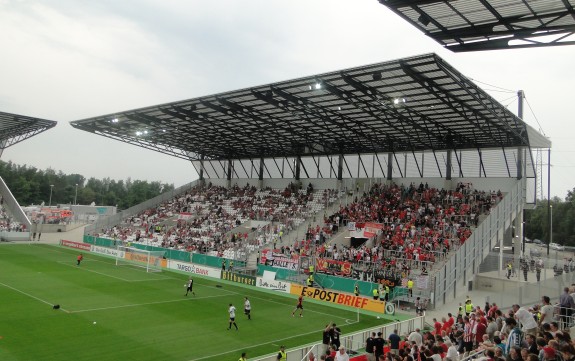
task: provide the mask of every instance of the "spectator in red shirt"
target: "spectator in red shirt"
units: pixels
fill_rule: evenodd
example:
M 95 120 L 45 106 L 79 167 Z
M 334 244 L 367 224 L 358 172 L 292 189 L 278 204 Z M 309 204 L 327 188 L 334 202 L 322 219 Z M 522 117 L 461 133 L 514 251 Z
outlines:
M 485 317 L 480 317 L 478 322 L 476 326 L 475 339 L 476 344 L 480 344 L 483 340 L 483 335 L 487 334 L 486 333 L 487 323 Z
M 435 334 L 437 336 L 441 336 L 441 334 L 442 324 L 435 318 L 433 318 Z

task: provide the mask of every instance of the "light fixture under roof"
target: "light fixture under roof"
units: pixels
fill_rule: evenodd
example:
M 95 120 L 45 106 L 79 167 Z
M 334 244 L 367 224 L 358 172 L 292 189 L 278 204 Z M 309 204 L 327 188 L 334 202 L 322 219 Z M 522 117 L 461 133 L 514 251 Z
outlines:
M 119 119 L 118 118 L 114 118 L 110 121 L 113 123 L 118 123 L 119 121 Z
M 406 99 L 404 98 L 395 98 L 393 101 L 394 104 L 397 105 L 402 104 L 406 102 Z

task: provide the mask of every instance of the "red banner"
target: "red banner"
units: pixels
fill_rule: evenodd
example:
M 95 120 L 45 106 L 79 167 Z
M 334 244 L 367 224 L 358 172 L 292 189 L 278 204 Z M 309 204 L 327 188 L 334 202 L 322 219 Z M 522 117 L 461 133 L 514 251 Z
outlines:
M 91 245 L 86 243 L 75 242 L 66 240 L 61 240 L 61 245 L 67 247 L 79 249 L 86 251 L 91 251 Z
M 188 220 L 192 218 L 192 213 L 184 212 L 180 212 L 178 216 L 178 219 L 184 220 Z
M 376 236 L 377 233 L 382 230 L 383 226 L 382 224 L 378 223 L 365 223 L 363 234 L 365 238 L 370 238 Z
M 325 273 L 329 274 L 347 276 L 351 276 L 352 270 L 352 264 L 349 262 L 338 261 L 330 259 L 318 258 L 316 264 L 317 272 Z

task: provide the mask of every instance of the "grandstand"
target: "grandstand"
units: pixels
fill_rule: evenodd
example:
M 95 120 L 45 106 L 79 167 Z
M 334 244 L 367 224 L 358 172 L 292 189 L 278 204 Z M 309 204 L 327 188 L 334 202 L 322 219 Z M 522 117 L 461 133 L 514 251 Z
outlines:
M 72 122 L 75 128 L 190 160 L 201 178 L 165 199 L 151 201 L 148 205 L 127 210 L 117 217 L 85 229 L 87 234 L 93 235 L 113 228 L 130 217 L 141 219 L 142 212 L 155 217 L 154 207 L 165 208 L 165 201 L 174 203 L 173 197 L 188 197 L 185 192 L 214 189 L 221 193 L 243 191 L 251 194 L 237 210 L 238 200 L 217 196 L 219 203 L 197 204 L 186 208 L 196 220 L 182 222 L 205 244 L 211 241 L 209 237 L 232 230 L 230 224 L 211 224 L 209 229 L 196 227 L 216 211 L 245 226 L 262 218 L 254 199 L 267 197 L 263 190 L 334 190 L 339 196 L 320 218 L 307 213 L 299 216 L 300 226 L 291 226 L 295 231 L 275 242 L 275 255 L 294 260 L 296 246 L 299 273 L 322 257 L 357 257 L 357 251 L 382 246 L 374 254 L 382 260 L 405 252 L 405 258 L 396 270 L 405 279 L 405 266 L 418 268 L 414 275 L 420 278 L 419 295 L 429 298 L 436 307 L 451 300 L 457 287 L 466 287 L 477 272 L 485 256 L 496 247 L 511 246 L 513 225 L 522 224 L 522 207 L 535 201 L 535 172 L 531 149 L 550 147 L 550 142 L 434 53 L 417 56 L 155 106 L 110 114 Z M 374 217 L 359 217 L 355 208 L 370 203 L 369 194 L 374 191 L 388 196 L 392 189 L 411 192 L 405 203 L 396 205 L 404 218 L 409 209 L 410 219 L 386 221 L 383 212 Z M 352 237 L 347 225 L 374 222 L 382 225 L 374 236 Z M 266 242 L 255 242 L 238 258 L 252 265 Z M 164 239 L 154 238 L 154 244 L 174 247 L 174 235 L 160 225 Z M 210 243 L 209 250 L 217 255 L 237 259 L 237 247 L 224 255 L 221 249 Z M 398 243 L 389 245 L 394 238 L 403 238 L 407 252 Z M 447 246 L 439 253 L 430 252 L 439 243 Z M 398 230 L 407 227 L 403 235 L 389 230 L 392 224 Z M 325 243 L 314 249 L 317 233 Z M 355 268 L 364 275 L 369 266 L 362 264 Z M 338 213 L 335 235 L 328 234 Z M 302 281 L 291 272 L 287 279 Z M 368 240 L 361 245 L 350 243 L 359 240 Z M 425 212 L 433 216 L 426 224 Z M 421 263 L 428 266 L 422 273 Z M 340 269 L 350 268 L 338 263 Z M 519 246 L 515 251 L 519 260 Z
M 30 231 L 32 224 L 12 194 L 2 178 L 0 176 L 0 240 L 26 240 L 30 239 Z M 57 123 L 53 121 L 14 114 L 0 112 L 0 157 L 5 149 L 36 135 L 55 127 Z
M 512 253 L 507 251 L 523 234 L 523 209 L 534 204 L 537 179 L 532 150 L 551 147 L 551 143 L 435 54 L 429 54 L 193 99 L 80 120 L 72 123 L 76 128 L 192 161 L 201 179 L 86 228 L 85 242 L 118 241 L 168 249 L 170 262 L 178 255 L 187 254 L 188 262 L 200 263 L 199 253 L 218 258 L 210 266 L 219 266 L 220 260 L 259 261 L 257 271 L 275 270 L 281 276 L 280 263 L 295 264 L 296 276 L 315 264 L 319 286 L 332 288 L 320 274 L 358 280 L 363 294 L 366 284 L 417 277 L 416 295 L 425 297 L 437 308 L 450 302 L 475 279 L 477 272 L 501 272 L 501 265 L 514 257 L 517 267 L 522 249 L 516 245 Z M 434 27 L 424 31 L 452 51 L 571 44 L 562 38 L 573 33 L 567 10 L 540 9 L 525 19 L 526 14 L 510 14 L 521 21 L 513 23 L 485 1 L 480 2 L 494 18 L 491 24 L 478 24 L 466 1 L 380 1 L 420 28 Z M 346 345 L 363 345 L 366 337 L 364 332 L 345 337 Z M 399 324 L 402 334 L 422 325 L 422 318 Z M 544 44 L 530 38 L 558 34 L 559 40 Z M 304 359 L 311 346 L 290 354 L 290 359 Z M 551 291 L 558 290 L 566 280 L 552 279 Z M 482 280 L 501 291 L 508 283 Z M 515 34 L 522 43 L 511 44 L 504 36 Z M 516 1 L 514 9 L 527 8 L 527 0 Z M 302 281 L 288 272 L 284 279 Z M 460 28 L 456 16 L 471 28 Z M 489 259 L 497 248 L 498 262 Z M 547 25 L 557 20 L 564 28 Z M 264 250 L 272 262 L 260 258 Z M 69 241 L 71 247 L 87 246 Z M 386 335 L 392 330 L 381 327 Z M 441 22 L 449 17 L 449 26 Z M 504 28 L 503 32 L 488 31 Z

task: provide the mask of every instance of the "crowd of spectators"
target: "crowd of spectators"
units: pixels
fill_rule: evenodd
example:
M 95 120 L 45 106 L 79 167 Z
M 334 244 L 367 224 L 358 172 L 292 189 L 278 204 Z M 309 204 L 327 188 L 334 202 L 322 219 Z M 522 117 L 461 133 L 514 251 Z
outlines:
M 569 333 L 569 328 L 572 324 L 571 319 L 571 312 L 575 306 L 574 297 L 575 288 L 566 288 L 557 305 L 551 305 L 549 296 L 542 296 L 541 304 L 530 307 L 522 307 L 514 304 L 506 313 L 495 304 L 486 303 L 484 307 L 474 306 L 469 298 L 458 310 L 456 314 L 449 313 L 439 321 L 434 317 L 431 331 L 423 333 L 418 329 L 405 337 L 404 343 L 396 353 L 402 360 L 411 361 L 418 360 L 455 361 L 474 354 L 476 359 L 483 361 L 566 361 L 575 359 L 575 349 Z M 395 356 L 387 357 L 391 361 Z
M 17 232 L 22 232 L 26 230 L 26 226 L 14 220 L 8 212 L 4 205 L 4 201 L 3 196 L 0 195 L 0 231 Z
M 339 194 L 333 190 L 325 190 L 315 191 L 311 185 L 304 190 L 294 183 L 282 190 L 269 188 L 261 189 L 248 185 L 244 187 L 235 186 L 228 188 L 209 184 L 196 186 L 183 194 L 129 218 L 126 223 L 103 231 L 101 236 L 133 242 L 141 242 L 162 247 L 223 256 L 226 251 L 232 251 L 247 247 L 254 248 L 265 243 L 273 242 L 296 227 L 307 218 L 319 212 L 328 204 L 332 203 Z M 241 226 L 251 220 L 261 221 L 258 226 L 249 229 Z
M 451 250 L 461 245 L 470 237 L 473 227 L 477 226 L 480 215 L 485 214 L 502 199 L 503 195 L 500 191 L 484 191 L 474 190 L 471 183 L 459 183 L 454 190 L 437 189 L 422 183 L 418 186 L 412 183 L 409 187 L 396 185 L 374 184 L 363 196 L 347 206 L 342 206 L 339 211 L 325 218 L 325 226 L 321 231 L 327 233 L 331 230 L 354 221 L 356 225 L 371 222 L 383 224 L 381 232 L 377 237 L 374 245 L 357 247 L 320 245 L 317 249 L 319 255 L 337 260 L 352 262 L 356 268 L 366 271 L 376 271 L 395 274 L 408 278 L 414 268 L 425 275 L 431 269 L 436 260 L 444 258 Z

